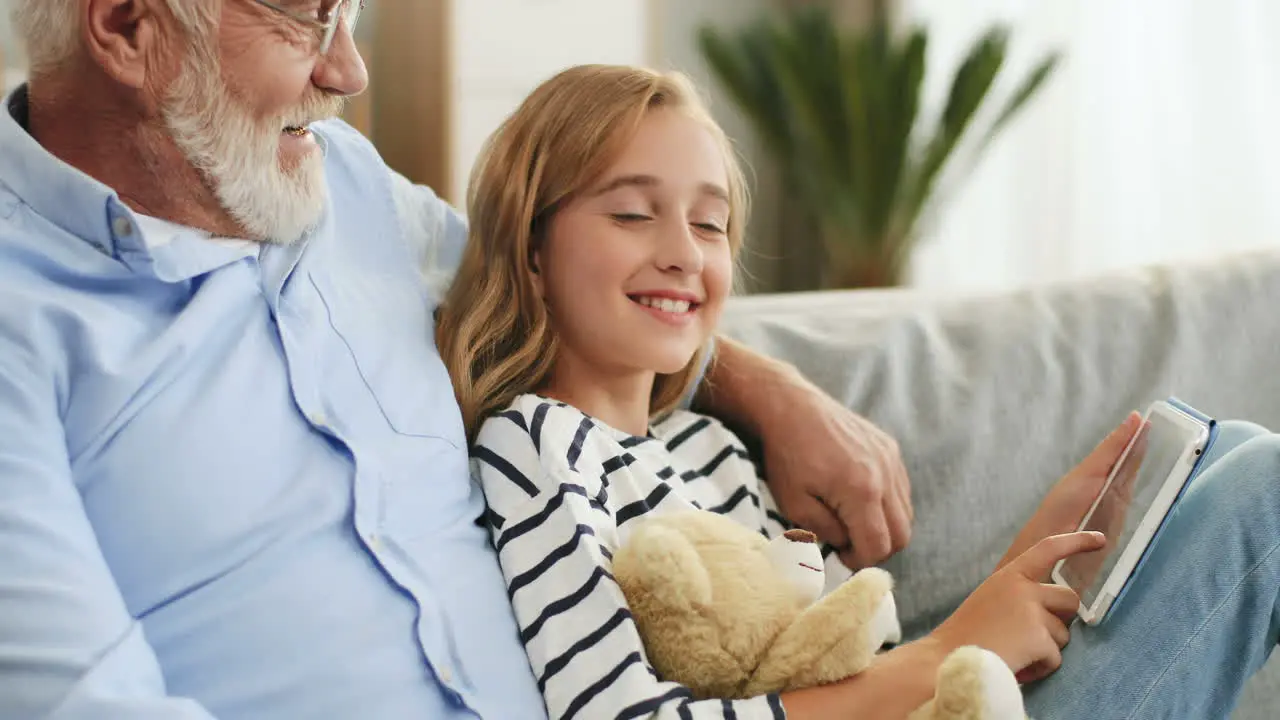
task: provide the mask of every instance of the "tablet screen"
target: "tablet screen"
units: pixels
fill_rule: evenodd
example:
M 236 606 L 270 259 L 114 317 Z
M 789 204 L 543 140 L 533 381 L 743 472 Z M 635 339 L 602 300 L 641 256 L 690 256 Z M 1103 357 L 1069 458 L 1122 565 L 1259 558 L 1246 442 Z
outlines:
M 1102 550 L 1075 555 L 1065 560 L 1060 569 L 1061 577 L 1078 593 L 1085 607 L 1092 606 L 1115 565 L 1178 461 L 1187 441 L 1185 430 L 1160 414 L 1152 413 L 1138 431 L 1138 436 L 1116 475 L 1102 497 L 1084 529 L 1099 531 L 1105 534 L 1108 542 Z

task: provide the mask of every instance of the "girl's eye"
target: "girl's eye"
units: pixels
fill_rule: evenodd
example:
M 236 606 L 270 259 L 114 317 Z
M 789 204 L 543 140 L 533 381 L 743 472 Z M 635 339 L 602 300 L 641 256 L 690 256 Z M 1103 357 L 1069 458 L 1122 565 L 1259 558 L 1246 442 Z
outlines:
M 616 221 L 622 223 L 635 223 L 647 221 L 653 219 L 649 216 L 637 213 L 615 213 L 610 216 Z
M 727 230 L 714 223 L 694 223 L 695 227 L 706 232 L 717 234 L 726 234 Z

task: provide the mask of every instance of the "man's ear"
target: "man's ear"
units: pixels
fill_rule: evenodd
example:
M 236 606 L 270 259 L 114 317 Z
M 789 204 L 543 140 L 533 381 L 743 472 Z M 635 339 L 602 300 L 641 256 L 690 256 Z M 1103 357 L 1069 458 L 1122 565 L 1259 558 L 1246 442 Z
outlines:
M 159 3 L 152 0 L 79 0 L 85 21 L 82 39 L 87 53 L 110 77 L 131 88 L 141 89 L 147 81 L 147 71 L 154 59 L 148 56 L 160 51 L 161 32 L 172 22 L 171 18 L 161 17 L 158 11 Z

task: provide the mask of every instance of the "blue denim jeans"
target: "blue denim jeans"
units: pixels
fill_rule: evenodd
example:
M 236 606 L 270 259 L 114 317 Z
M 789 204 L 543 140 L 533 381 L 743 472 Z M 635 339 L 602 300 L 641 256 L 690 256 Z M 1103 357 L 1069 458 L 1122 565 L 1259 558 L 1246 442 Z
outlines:
M 1262 667 L 1280 636 L 1280 469 L 1280 436 L 1248 423 L 1225 422 L 1203 463 L 1203 470 L 1190 487 L 1128 593 L 1103 625 L 1091 628 L 1077 621 L 1063 655 L 1063 666 L 1052 676 L 1025 689 L 1028 713 L 1036 720 L 1093 720 L 1165 718 L 1211 720 L 1229 716 L 1248 678 Z

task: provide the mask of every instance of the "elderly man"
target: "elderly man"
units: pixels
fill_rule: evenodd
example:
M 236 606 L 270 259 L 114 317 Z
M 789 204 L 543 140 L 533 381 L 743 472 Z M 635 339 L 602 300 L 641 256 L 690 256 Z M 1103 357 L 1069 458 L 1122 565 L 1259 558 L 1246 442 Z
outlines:
M 466 238 L 462 219 L 431 192 L 391 172 L 364 138 L 334 119 L 344 98 L 364 89 L 367 75 L 349 34 L 362 9 L 356 0 L 16 0 L 15 23 L 29 50 L 30 82 L 4 101 L 0 138 L 0 718 L 537 718 L 545 712 L 519 640 L 472 484 L 458 408 L 430 334 L 432 278 L 447 276 Z M 773 488 L 790 515 L 846 550 L 850 564 L 875 563 L 907 543 L 911 513 L 905 474 L 893 442 L 782 367 L 723 340 L 709 382 L 695 402 L 763 438 Z

